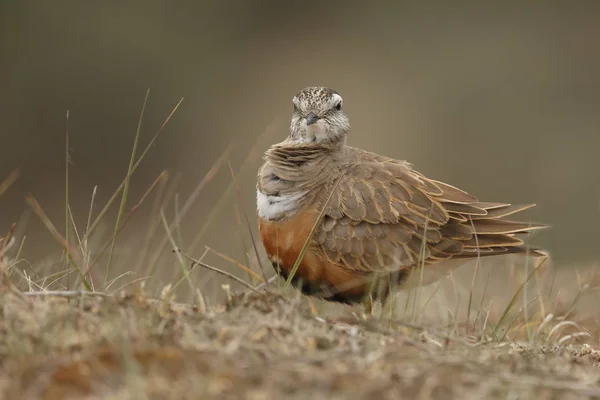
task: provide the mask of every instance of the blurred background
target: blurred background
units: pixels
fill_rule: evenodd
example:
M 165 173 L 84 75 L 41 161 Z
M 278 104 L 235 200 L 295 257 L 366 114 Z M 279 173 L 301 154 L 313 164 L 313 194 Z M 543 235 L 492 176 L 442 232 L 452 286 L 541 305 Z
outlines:
M 231 187 L 232 175 L 225 161 L 186 213 L 176 234 L 178 243 L 199 258 L 206 245 L 241 262 L 250 243 L 247 226 L 236 223 L 236 214 L 247 214 L 256 239 L 255 176 L 264 149 L 287 136 L 292 96 L 304 86 L 321 85 L 333 87 L 343 96 L 352 127 L 348 144 L 412 162 L 425 175 L 454 184 L 487 201 L 539 204 L 523 217 L 551 224 L 554 228 L 537 234 L 530 243 L 548 248 L 556 266 L 591 264 L 600 257 L 600 46 L 600 4 L 593 2 L 549 2 L 512 6 L 504 3 L 469 5 L 397 2 L 303 1 L 90 2 L 64 1 L 1 2 L 0 18 L 0 180 L 16 167 L 22 172 L 17 182 L 0 200 L 0 228 L 5 231 L 16 221 L 19 238 L 28 235 L 22 253 L 34 268 L 60 260 L 60 247 L 23 199 L 31 192 L 62 234 L 65 229 L 65 153 L 66 111 L 70 112 L 70 204 L 78 231 L 84 232 L 94 186 L 98 185 L 94 208 L 94 218 L 125 177 L 146 89 L 150 89 L 138 152 L 146 146 L 180 98 L 184 100 L 132 178 L 126 210 L 130 210 L 164 169 L 170 175 L 161 196 L 169 222 L 230 144 L 230 151 L 225 157 L 236 171 L 243 208 Z M 163 241 L 164 231 L 153 205 L 155 189 L 120 233 L 116 256 L 122 271 L 149 260 L 140 257 L 140 245 Z M 112 235 L 119 199 L 95 232 L 100 246 Z M 168 246 L 156 254 L 169 269 L 175 260 Z M 211 263 L 228 269 L 231 263 L 210 253 Z M 147 238 L 150 224 L 158 221 L 153 240 Z

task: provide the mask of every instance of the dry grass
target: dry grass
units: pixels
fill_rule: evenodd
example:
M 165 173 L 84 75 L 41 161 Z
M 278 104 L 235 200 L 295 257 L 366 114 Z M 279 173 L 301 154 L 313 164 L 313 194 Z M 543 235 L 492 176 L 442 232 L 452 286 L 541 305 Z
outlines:
M 119 399 L 183 399 L 236 397 L 253 398 L 437 398 L 509 398 L 562 399 L 600 396 L 600 353 L 588 345 L 529 345 L 488 340 L 472 343 L 459 335 L 449 336 L 439 331 L 381 320 L 365 321 L 350 318 L 322 319 L 314 316 L 300 299 L 273 293 L 249 293 L 232 296 L 225 306 L 203 311 L 191 306 L 151 300 L 140 296 L 20 296 L 9 292 L 0 297 L 2 316 L 0 327 L 0 389 L 6 399 L 114 398 Z
M 14 225 L 0 241 L 0 399 L 82 399 L 313 398 L 386 398 L 541 399 L 600 398 L 600 313 L 597 302 L 600 281 L 594 268 L 524 268 L 505 261 L 461 269 L 445 281 L 399 295 L 368 318 L 361 316 L 361 309 L 306 299 L 282 282 L 267 285 L 273 270 L 261 267 L 258 243 L 254 239 L 232 166 L 232 182 L 186 249 L 177 249 L 183 241 L 180 224 L 201 192 L 228 160 L 230 146 L 224 150 L 180 209 L 176 183 L 163 171 L 129 209 L 127 198 L 131 177 L 180 104 L 180 100 L 137 158 L 141 116 L 125 178 L 96 216 L 91 206 L 84 229 L 79 229 L 70 210 L 68 186 L 68 156 L 66 166 L 65 233 L 61 233 L 33 196 L 27 200 L 58 244 L 64 256 L 44 267 L 30 265 L 20 257 L 25 238 L 14 239 Z M 217 218 L 229 205 L 235 212 L 246 264 L 209 247 L 197 260 L 189 256 L 202 243 Z M 116 252 L 123 247 L 121 230 L 154 195 L 147 233 L 134 262 L 125 262 Z M 16 171 L 0 182 L 0 196 L 19 177 Z M 116 222 L 102 222 L 120 194 Z M 244 172 L 261 154 L 253 148 L 239 170 Z M 160 258 L 167 252 L 175 265 Z M 102 224 L 110 226 L 108 235 L 101 232 Z M 216 267 L 204 258 L 215 257 Z M 175 210 L 171 219 L 164 210 Z M 177 296 L 186 303 L 174 302 Z

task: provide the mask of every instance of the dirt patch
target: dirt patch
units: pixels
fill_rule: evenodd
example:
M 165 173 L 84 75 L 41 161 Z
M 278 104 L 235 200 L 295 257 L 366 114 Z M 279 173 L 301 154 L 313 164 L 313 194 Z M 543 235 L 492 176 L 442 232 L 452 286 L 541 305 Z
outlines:
M 587 345 L 556 347 L 490 342 L 471 343 L 466 338 L 445 336 L 442 332 L 383 321 L 326 320 L 313 316 L 304 303 L 275 293 L 252 293 L 234 297 L 223 308 L 203 312 L 190 306 L 161 303 L 138 297 L 46 297 L 22 298 L 13 294 L 5 294 L 0 298 L 2 318 L 0 324 L 0 388 L 6 399 L 114 398 L 119 399 L 182 399 L 240 397 L 256 399 L 275 398 L 451 398 L 525 398 L 548 399 L 591 398 L 600 396 L 600 352 Z

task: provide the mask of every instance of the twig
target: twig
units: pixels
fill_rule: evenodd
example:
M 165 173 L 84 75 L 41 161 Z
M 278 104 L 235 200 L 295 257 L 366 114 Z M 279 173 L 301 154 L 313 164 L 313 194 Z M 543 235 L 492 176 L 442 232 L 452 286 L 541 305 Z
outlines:
M 264 279 L 261 277 L 248 267 L 234 259 L 208 246 L 206 246 L 206 250 L 210 251 L 219 257 L 225 259 L 225 260 L 230 262 L 241 269 L 260 281 L 264 282 Z
M 257 291 L 262 289 L 266 286 L 264 282 L 262 282 L 254 288 L 256 292 Z M 272 283 L 280 276 L 276 274 L 268 279 L 269 284 L 270 283 Z
M 196 289 L 193 284 L 190 278 L 189 274 L 182 256 L 180 253 L 176 253 L 177 257 L 180 264 L 183 276 L 188 283 L 191 291 L 191 293 L 195 293 Z M 160 212 L 160 216 L 166 231 L 166 234 L 173 248 L 177 248 L 176 243 L 170 231 L 169 232 L 169 227 L 163 210 L 161 207 Z M 170 292 L 175 289 L 175 285 L 169 289 L 169 293 Z
M 75 297 L 86 296 L 109 297 L 114 297 L 111 294 L 103 292 L 97 292 L 82 290 L 67 290 L 65 291 L 56 291 L 22 292 L 23 296 L 34 297 Z
M 169 236 L 178 228 L 181 221 L 187 214 L 194 204 L 197 198 L 208 183 L 212 181 L 214 177 L 218 172 L 231 152 L 232 146 L 230 143 L 206 173 L 186 201 L 180 212 L 176 214 L 174 221 L 166 227 L 166 235 L 161 240 L 158 245 L 155 246 L 156 250 L 152 255 L 152 257 L 148 264 L 150 265 L 150 273 L 147 275 L 153 275 L 155 266 L 157 263 L 167 244 L 170 240 Z
M 256 293 L 258 291 L 254 287 L 243 280 L 239 278 L 234 275 L 222 270 L 207 264 L 198 260 L 196 260 L 189 256 L 180 249 L 175 247 L 172 252 L 180 253 L 183 257 L 192 262 L 192 268 L 194 265 L 198 265 L 202 267 L 218 273 L 223 275 L 243 285 Z
M 183 277 L 182 277 L 173 285 L 172 286 L 169 291 L 173 291 L 176 287 L 178 287 L 181 282 L 186 279 L 187 279 L 185 274 Z M 202 254 L 198 260 L 201 261 L 202 261 L 208 252 L 208 249 L 205 249 L 204 253 Z M 191 272 L 193 270 L 195 265 L 191 265 L 189 268 L 189 272 Z M 174 245 L 173 244 L 173 248 L 175 248 L 178 246 Z

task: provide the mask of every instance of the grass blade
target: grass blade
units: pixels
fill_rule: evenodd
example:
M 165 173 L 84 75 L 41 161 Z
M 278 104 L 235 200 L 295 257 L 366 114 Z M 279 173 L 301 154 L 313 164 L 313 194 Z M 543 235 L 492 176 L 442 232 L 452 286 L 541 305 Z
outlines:
M 293 278 L 296 273 L 303 258 L 308 248 L 308 245 L 318 226 L 324 214 L 326 208 L 333 194 L 337 189 L 343 177 L 344 176 L 340 176 L 326 199 L 320 212 L 308 235 L 302 248 L 286 281 L 284 285 L 284 289 L 288 288 Z
M 69 218 L 70 211 L 69 202 L 69 170 L 70 158 L 69 135 L 69 124 L 70 114 L 68 109 L 66 112 L 66 124 L 65 157 L 65 239 L 67 243 L 70 243 L 69 233 L 70 229 Z M 69 270 L 69 266 L 71 257 L 67 247 L 66 252 L 66 270 Z M 67 274 L 67 291 L 70 287 L 70 274 Z
M 1 182 L 0 183 L 0 196 L 2 196 L 14 183 L 17 179 L 19 175 L 19 171 L 18 169 L 14 169 L 14 170 L 10 172 L 8 176 Z
M 190 277 L 189 272 L 181 253 L 178 251 L 176 252 L 184 277 L 188 283 L 192 294 L 196 293 L 196 291 Z M 160 215 L 167 235 L 173 247 L 173 249 L 177 249 L 177 246 L 174 240 L 164 213 L 164 211 L 161 207 Z
M 145 201 L 146 199 L 158 184 L 162 181 L 167 178 L 167 172 L 163 171 L 154 181 L 150 186 L 145 192 L 140 199 L 131 209 L 120 224 L 116 232 L 117 233 L 121 231 L 133 215 Z M 116 235 L 113 235 L 105 244 L 100 251 L 89 265 L 83 275 L 87 275 L 91 270 L 98 262 L 104 253 L 112 243 Z
M 258 250 L 252 231 L 249 220 L 248 215 L 245 210 L 243 203 L 243 201 L 237 180 L 234 172 L 230 162 L 228 161 L 229 168 L 232 175 L 232 178 L 237 192 L 241 210 L 244 215 L 249 232 L 253 247 L 257 260 L 258 266 L 261 272 L 264 281 L 267 286 L 269 286 L 268 280 L 265 273 Z
M 176 219 L 169 225 L 167 234 L 155 248 L 156 249 L 149 264 L 149 268 L 150 272 L 146 275 L 153 275 L 154 270 L 156 263 L 157 263 L 169 240 L 168 235 L 172 234 L 172 233 L 194 204 L 196 199 L 208 183 L 211 182 L 214 177 L 223 165 L 230 153 L 233 145 L 229 144 L 223 152 L 203 177 L 185 203 Z
M 524 287 L 527 283 L 532 278 L 535 273 L 545 262 L 548 259 L 545 257 L 529 274 L 526 279 L 519 287 L 511 299 L 511 300 L 505 309 L 500 319 L 496 325 L 497 328 L 499 328 L 507 317 L 510 310 L 513 307 L 517 300 Z M 505 337 L 508 331 L 506 329 L 500 341 L 504 340 Z
M 104 287 L 106 286 L 110 272 L 116 238 L 119 230 L 121 217 L 124 212 L 130 183 L 130 180 L 135 162 L 136 155 L 142 123 L 150 91 L 148 88 L 144 101 L 138 123 L 132 151 L 128 168 L 118 213 L 116 219 L 114 231 L 110 248 L 108 261 L 105 273 Z
M 208 247 L 207 248 L 208 250 L 217 256 L 231 263 L 237 267 L 243 270 L 256 279 L 264 282 L 262 278 L 251 269 L 238 261 L 212 248 Z
M 192 267 L 198 265 L 202 267 L 218 273 L 223 275 L 241 284 L 246 287 L 252 291 L 256 292 L 257 291 L 254 287 L 243 280 L 234 275 L 222 270 L 209 265 L 201 261 L 193 259 L 178 248 L 174 248 L 174 252 L 179 253 L 185 258 L 192 263 Z
M 475 242 L 477 250 L 477 254 L 476 263 L 473 273 L 469 295 L 467 307 L 467 331 L 469 331 L 470 320 L 470 316 L 472 304 L 473 293 L 476 279 L 480 265 L 480 260 L 481 262 L 479 243 L 477 233 L 473 222 L 471 217 L 469 216 L 470 223 L 473 230 Z
M 26 198 L 27 202 L 44 224 L 49 231 L 54 237 L 62 246 L 65 251 L 69 252 L 73 255 L 77 254 L 76 250 L 71 248 L 70 244 L 62 237 L 34 197 L 29 194 Z M 91 291 L 92 289 L 91 285 L 89 284 L 76 262 L 72 259 L 73 266 L 79 274 L 82 281 L 86 288 Z
M 212 209 L 208 215 L 205 222 L 187 250 L 191 255 L 198 245 L 203 241 L 205 236 L 224 209 L 224 205 L 228 204 L 233 194 L 234 182 L 231 182 L 221 197 L 221 199 Z M 237 176 L 243 172 L 247 171 L 251 165 L 251 163 L 260 160 L 262 153 L 260 147 L 261 139 L 271 135 L 279 125 L 274 120 L 259 137 L 249 152 L 241 166 L 238 170 Z
M 96 228 L 112 204 L 123 189 L 130 175 L 124 178 L 124 179 L 100 212 L 84 236 L 83 240 L 87 239 Z M 182 98 L 172 110 L 156 133 L 145 148 L 131 170 L 131 176 L 145 157 L 150 149 L 155 143 L 158 137 L 163 131 L 165 127 L 181 104 L 184 99 Z

